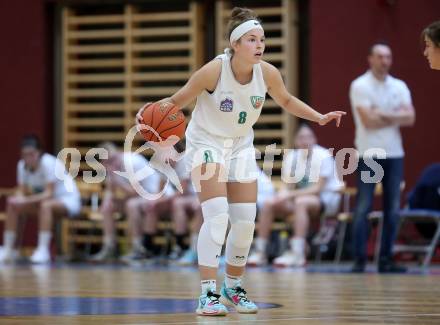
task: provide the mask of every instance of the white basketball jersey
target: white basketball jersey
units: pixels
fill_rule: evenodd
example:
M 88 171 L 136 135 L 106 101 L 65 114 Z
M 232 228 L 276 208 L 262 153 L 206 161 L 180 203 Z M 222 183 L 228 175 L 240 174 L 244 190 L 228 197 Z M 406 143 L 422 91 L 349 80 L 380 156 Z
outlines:
M 205 90 L 198 96 L 195 108 L 192 114 L 192 122 L 209 133 L 223 137 L 236 137 L 248 135 L 252 127 L 256 122 L 260 114 L 264 102 L 267 89 L 263 77 L 262 69 L 260 64 L 253 65 L 253 75 L 250 83 L 243 85 L 236 80 L 231 69 L 230 55 L 224 54 L 215 57 L 222 60 L 221 74 L 216 88 L 212 94 Z

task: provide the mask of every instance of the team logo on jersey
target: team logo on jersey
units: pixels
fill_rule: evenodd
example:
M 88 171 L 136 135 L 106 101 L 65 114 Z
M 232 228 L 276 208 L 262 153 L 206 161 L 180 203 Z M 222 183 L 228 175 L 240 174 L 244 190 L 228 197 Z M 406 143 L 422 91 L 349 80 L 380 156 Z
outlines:
M 252 106 L 256 109 L 262 108 L 261 107 L 264 101 L 264 97 L 258 96 L 251 96 L 250 98 Z
M 227 112 L 232 112 L 233 110 L 233 100 L 227 97 L 228 98 L 226 98 L 220 102 L 220 111 Z

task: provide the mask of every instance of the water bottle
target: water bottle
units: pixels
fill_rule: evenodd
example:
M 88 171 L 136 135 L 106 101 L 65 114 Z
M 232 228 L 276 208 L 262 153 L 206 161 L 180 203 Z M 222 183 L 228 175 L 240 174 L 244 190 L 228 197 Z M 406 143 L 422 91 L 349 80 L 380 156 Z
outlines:
M 289 238 L 289 234 L 287 230 L 283 230 L 279 232 L 279 256 L 283 254 L 289 247 L 288 248 L 289 242 L 288 244 Z

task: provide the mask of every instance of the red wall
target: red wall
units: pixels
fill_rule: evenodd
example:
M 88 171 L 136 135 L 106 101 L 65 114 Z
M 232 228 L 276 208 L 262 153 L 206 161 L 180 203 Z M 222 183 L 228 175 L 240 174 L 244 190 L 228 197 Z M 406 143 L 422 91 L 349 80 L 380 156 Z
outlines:
M 336 1 L 310 0 L 310 59 L 310 97 L 312 106 L 321 111 L 340 109 L 345 110 L 349 113 L 340 129 L 329 127 L 315 128 L 321 143 L 328 147 L 354 147 L 354 124 L 348 97 L 348 92 L 351 81 L 367 70 L 366 55 L 371 44 L 379 40 L 386 40 L 393 50 L 394 62 L 391 74 L 405 81 L 411 90 L 417 118 L 415 127 L 403 129 L 403 139 L 406 152 L 405 165 L 405 177 L 408 189 L 412 186 L 423 168 L 434 161 L 440 161 L 440 104 L 439 100 L 440 84 L 440 71 L 429 70 L 427 60 L 423 57 L 419 40 L 421 30 L 431 22 L 440 19 L 440 1 L 436 0 L 413 1 L 409 0 L 340 0 Z
M 2 142 L 0 165 L 0 187 L 14 186 L 16 182 L 16 164 L 19 157 L 19 146 L 21 137 L 25 134 L 34 133 L 42 137 L 42 141 L 46 148 L 51 149 L 53 132 L 52 123 L 53 116 L 52 103 L 51 65 L 50 60 L 52 48 L 48 41 L 52 32 L 46 27 L 51 18 L 47 14 L 44 0 L 15 0 L 13 1 L 0 1 L 0 37 L 1 41 L 0 58 L 0 89 L 1 99 L 0 138 Z
M 394 51 L 394 63 L 392 74 L 406 81 L 412 91 L 413 99 L 417 112 L 416 126 L 403 131 L 406 154 L 406 179 L 410 188 L 423 167 L 434 161 L 440 161 L 440 151 L 438 147 L 440 113 L 437 93 L 440 89 L 440 71 L 431 71 L 422 55 L 419 40 L 420 31 L 433 20 L 439 19 L 440 1 L 434 0 L 415 1 L 409 0 L 342 0 L 334 1 L 310 0 L 310 68 L 310 103 L 319 110 L 343 109 L 350 113 L 339 130 L 332 127 L 316 128 L 321 144 L 338 149 L 353 146 L 354 128 L 348 98 L 348 88 L 351 81 L 367 69 L 366 58 L 368 48 L 376 40 L 387 40 Z M 19 153 L 19 140 L 24 133 L 35 133 L 41 136 L 47 149 L 51 151 L 53 140 L 52 74 L 53 68 L 52 58 L 51 19 L 46 3 L 55 1 L 35 0 L 16 0 L 12 1 L 0 1 L 0 37 L 2 41 L 0 65 L 1 76 L 0 81 L 1 106 L 0 137 L 3 141 L 0 163 L 0 187 L 15 185 L 15 168 Z

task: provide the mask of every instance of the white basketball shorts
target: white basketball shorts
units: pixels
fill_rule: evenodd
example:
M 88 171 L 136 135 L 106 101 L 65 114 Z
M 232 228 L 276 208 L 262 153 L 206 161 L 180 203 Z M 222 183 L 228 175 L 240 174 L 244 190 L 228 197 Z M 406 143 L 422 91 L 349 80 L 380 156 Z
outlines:
M 196 167 L 206 163 L 217 163 L 222 165 L 225 169 L 228 182 L 250 182 L 255 181 L 258 177 L 258 173 L 256 167 L 255 149 L 253 145 L 254 137 L 252 128 L 247 136 L 231 138 L 213 135 L 191 121 L 186 129 L 186 145 L 185 160 L 187 172 L 191 172 Z

